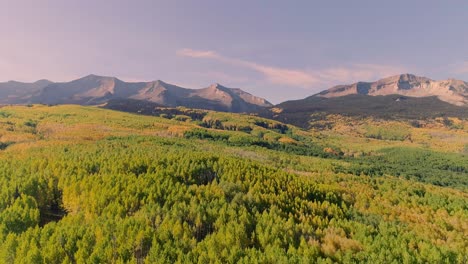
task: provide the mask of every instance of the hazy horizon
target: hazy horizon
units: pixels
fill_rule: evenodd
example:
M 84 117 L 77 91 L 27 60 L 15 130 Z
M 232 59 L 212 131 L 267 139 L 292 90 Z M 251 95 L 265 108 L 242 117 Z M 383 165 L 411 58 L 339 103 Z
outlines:
M 441 2 L 437 1 L 393 1 L 389 3 L 358 1 L 340 3 L 300 1 L 294 5 L 279 1 L 258 2 L 240 1 L 233 3 L 211 1 L 156 3 L 152 1 L 106 1 L 18 1 L 12 2 L 0 0 L 0 31 L 4 36 L 0 45 L 0 82 L 12 80 L 30 82 L 45 79 L 53 81 L 68 81 L 92 74 L 116 77 L 125 81 L 150 81 L 159 79 L 169 83 L 191 88 L 203 88 L 212 83 L 219 83 L 228 87 L 237 87 L 275 103 L 308 96 L 335 85 L 364 81 L 372 81 L 402 73 L 410 73 L 435 79 L 454 78 L 468 80 L 467 28 L 468 18 L 465 13 L 468 3 L 464 1 Z

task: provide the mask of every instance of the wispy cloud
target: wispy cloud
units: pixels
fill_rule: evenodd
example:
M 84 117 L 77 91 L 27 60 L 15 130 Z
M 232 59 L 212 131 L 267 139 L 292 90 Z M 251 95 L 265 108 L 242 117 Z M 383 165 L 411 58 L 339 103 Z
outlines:
M 182 49 L 178 51 L 177 50 L 177 54 L 181 56 L 185 56 L 195 58 L 204 58 L 221 59 L 221 56 L 216 53 L 217 52 L 211 51 L 200 51 L 189 49 Z
M 260 64 L 255 62 L 228 57 L 220 54 L 214 51 L 209 50 L 205 51 L 189 49 L 182 49 L 177 52 L 178 55 L 188 57 L 200 59 L 211 59 L 223 62 L 228 64 L 246 68 L 253 70 L 263 75 L 266 80 L 272 84 L 283 85 L 312 89 L 323 88 L 329 85 L 359 81 L 373 80 L 384 77 L 401 73 L 406 70 L 400 67 L 374 64 L 356 64 L 345 67 L 338 67 L 314 70 L 315 69 L 297 69 L 277 67 Z
M 290 69 L 268 66 L 250 62 L 243 61 L 244 65 L 256 71 L 262 73 L 266 77 L 268 81 L 275 84 L 288 85 L 302 87 L 306 87 L 313 86 L 319 84 L 321 80 L 312 74 L 308 72 L 300 70 L 294 69 Z
M 278 67 L 273 67 L 259 64 L 249 61 L 232 58 L 221 55 L 213 51 L 203 51 L 188 49 L 182 49 L 177 52 L 178 55 L 187 57 L 198 58 L 212 59 L 216 60 L 233 65 L 239 66 L 251 69 L 264 75 L 271 83 L 304 87 L 312 85 L 317 84 L 320 80 L 308 73 L 300 70 L 280 68 Z

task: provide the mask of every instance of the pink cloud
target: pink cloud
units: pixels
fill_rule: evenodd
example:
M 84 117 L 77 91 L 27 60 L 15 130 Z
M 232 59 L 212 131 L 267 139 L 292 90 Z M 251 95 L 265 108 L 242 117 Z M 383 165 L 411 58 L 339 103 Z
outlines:
M 288 69 L 261 65 L 254 63 L 246 63 L 246 66 L 261 73 L 266 77 L 269 82 L 276 84 L 296 86 L 305 88 L 312 85 L 320 84 L 321 80 L 312 74 L 304 71 L 293 69 Z
M 191 49 L 183 49 L 178 51 L 177 50 L 177 55 L 182 56 L 190 57 L 195 58 L 206 58 L 217 59 L 222 58 L 216 52 L 212 51 L 199 51 Z
M 265 65 L 250 61 L 227 57 L 220 54 L 214 51 L 201 51 L 189 49 L 182 49 L 177 52 L 177 55 L 185 57 L 211 59 L 238 66 L 251 69 L 263 75 L 266 81 L 273 84 L 299 87 L 308 89 L 321 88 L 326 88 L 333 85 L 361 81 L 370 81 L 385 77 L 402 73 L 406 70 L 401 67 L 373 64 L 356 64 L 345 67 L 341 66 L 337 67 L 321 69 L 296 69 L 277 67 Z
M 182 49 L 177 52 L 177 55 L 182 56 L 194 58 L 198 58 L 213 59 L 230 64 L 239 66 L 249 68 L 262 74 L 272 83 L 278 84 L 289 85 L 304 87 L 316 84 L 319 80 L 310 74 L 300 70 L 288 69 L 263 65 L 248 61 L 223 56 L 213 51 L 200 51 L 189 49 Z

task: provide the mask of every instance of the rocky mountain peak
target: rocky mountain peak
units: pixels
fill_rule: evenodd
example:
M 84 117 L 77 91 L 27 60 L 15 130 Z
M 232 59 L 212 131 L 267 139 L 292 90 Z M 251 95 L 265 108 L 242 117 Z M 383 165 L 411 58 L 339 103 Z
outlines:
M 423 97 L 436 96 L 441 100 L 455 105 L 464 106 L 468 106 L 468 84 L 463 81 L 450 79 L 448 80 L 436 81 L 428 78 L 407 73 L 388 77 L 374 82 L 359 82 L 352 84 L 335 86 L 314 96 L 330 98 L 354 94 L 364 94 L 372 96 L 397 94 L 400 95 L 415 97 Z

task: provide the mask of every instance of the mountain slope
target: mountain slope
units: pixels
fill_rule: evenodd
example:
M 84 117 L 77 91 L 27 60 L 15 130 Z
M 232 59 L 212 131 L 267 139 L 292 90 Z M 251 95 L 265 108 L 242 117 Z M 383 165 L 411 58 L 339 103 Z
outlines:
M 160 80 L 151 82 L 125 82 L 114 77 L 106 77 L 94 75 L 87 76 L 70 82 L 56 83 L 46 82 L 40 82 L 32 84 L 23 84 L 15 86 L 12 84 L 0 91 L 1 103 L 8 104 L 23 104 L 30 103 L 53 104 L 66 104 L 97 105 L 106 103 L 113 100 L 133 99 L 128 101 L 128 103 L 133 103 L 137 100 L 155 103 L 159 105 L 172 107 L 181 106 L 221 111 L 238 112 L 255 112 L 262 108 L 272 106 L 267 100 L 252 95 L 240 89 L 227 88 L 218 84 L 214 84 L 206 88 L 200 89 L 189 89 L 166 83 Z
M 434 96 L 428 97 L 410 97 L 398 95 L 372 96 L 357 94 L 352 94 L 344 96 L 327 98 L 319 96 L 312 96 L 301 100 L 287 101 L 265 111 L 262 111 L 260 115 L 287 123 L 296 125 L 307 129 L 311 120 L 319 115 L 338 114 L 349 116 L 370 117 L 386 119 L 412 119 L 421 120 L 430 118 L 445 117 L 458 117 L 464 119 L 468 119 L 468 112 L 466 107 L 453 105 L 443 101 Z
M 94 75 L 90 75 L 70 82 L 60 83 L 53 83 L 37 91 L 29 98 L 26 100 L 30 103 L 57 104 L 76 104 L 87 105 L 100 104 L 105 102 L 109 99 L 116 96 L 128 96 L 136 92 L 138 88 L 143 87 L 144 83 L 136 83 L 128 84 L 114 77 L 103 77 Z
M 414 119 L 418 120 L 441 117 L 457 117 L 468 120 L 468 82 L 457 80 L 434 81 L 428 78 L 407 74 L 396 75 L 373 82 L 359 82 L 348 85 L 339 85 L 303 99 L 283 102 L 270 109 L 260 111 L 260 115 L 305 128 L 309 128 L 312 120 L 331 114 L 338 114 L 350 116 L 369 117 L 388 119 Z
M 425 77 L 421 77 L 410 74 L 402 74 L 400 75 L 394 76 L 382 79 L 375 82 L 360 82 L 348 85 L 339 85 L 324 91 L 315 96 L 330 98 L 343 96 L 353 94 L 362 94 L 371 96 L 396 94 L 414 97 L 421 97 L 436 96 L 441 100 L 459 106 L 468 106 L 468 83 L 460 80 L 450 79 L 449 80 L 435 81 Z
M 20 103 L 32 93 L 47 86 L 53 83 L 47 80 L 40 80 L 33 83 L 28 83 L 13 81 L 6 82 L 0 83 L 0 104 L 13 104 Z

